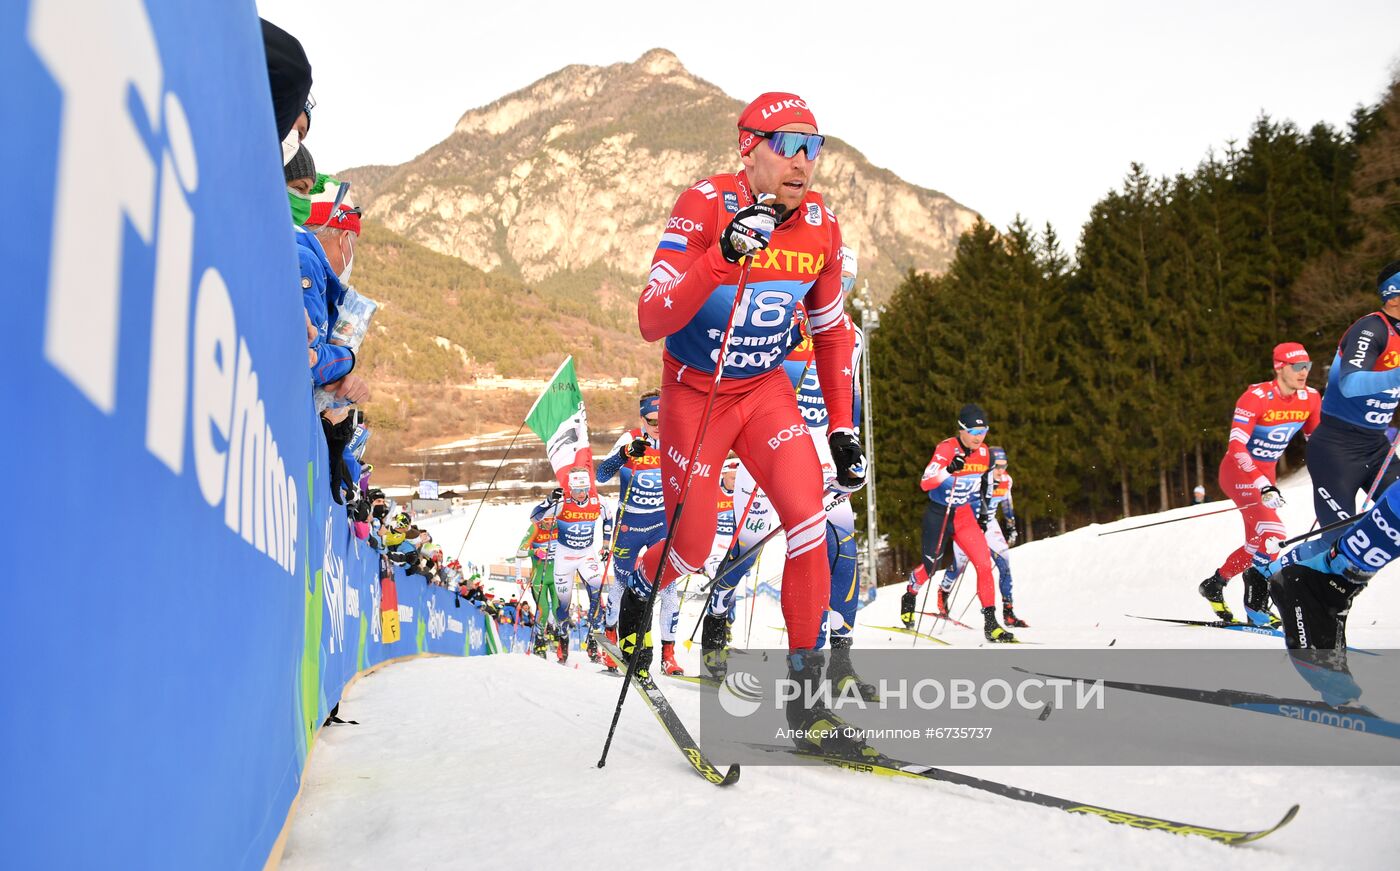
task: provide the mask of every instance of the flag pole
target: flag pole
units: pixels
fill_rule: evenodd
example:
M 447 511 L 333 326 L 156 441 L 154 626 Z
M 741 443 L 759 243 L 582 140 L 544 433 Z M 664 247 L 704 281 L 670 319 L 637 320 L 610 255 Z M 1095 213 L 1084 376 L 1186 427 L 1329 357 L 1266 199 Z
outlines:
M 573 360 L 570 354 L 559 366 L 550 378 L 547 386 L 536 399 L 527 412 L 494 470 L 491 478 L 477 505 L 476 510 L 459 546 L 456 558 L 460 561 L 467 542 L 481 511 L 482 507 L 493 487 L 501 469 L 512 451 L 516 441 L 546 393 L 562 371 Z

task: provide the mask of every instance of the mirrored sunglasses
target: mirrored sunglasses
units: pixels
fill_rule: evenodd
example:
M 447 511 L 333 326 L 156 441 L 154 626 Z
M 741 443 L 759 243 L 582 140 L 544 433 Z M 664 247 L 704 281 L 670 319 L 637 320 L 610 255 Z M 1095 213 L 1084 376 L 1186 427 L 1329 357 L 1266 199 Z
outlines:
M 744 131 L 752 133 L 767 140 L 770 147 L 774 152 L 785 158 L 792 158 L 800 151 L 805 151 L 809 160 L 817 160 L 826 138 L 819 134 L 810 134 L 793 131 L 764 131 L 747 127 L 741 127 Z

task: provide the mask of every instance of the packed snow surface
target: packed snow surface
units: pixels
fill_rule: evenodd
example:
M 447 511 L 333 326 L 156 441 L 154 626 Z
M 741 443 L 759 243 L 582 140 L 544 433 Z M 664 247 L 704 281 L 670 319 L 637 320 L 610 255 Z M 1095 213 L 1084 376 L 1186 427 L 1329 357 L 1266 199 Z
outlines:
M 637 697 L 628 698 L 606 768 L 596 766 L 621 683 L 575 652 L 567 666 L 525 655 L 424 659 L 393 665 L 360 679 L 346 694 L 339 713 L 361 725 L 328 727 L 318 736 L 282 859 L 284 869 L 342 868 L 525 867 L 613 868 L 637 862 L 671 868 L 977 867 L 985 861 L 1047 867 L 1182 868 L 1392 868 L 1399 840 L 1400 770 L 1387 767 L 983 767 L 958 770 L 1088 803 L 1221 828 L 1254 829 L 1270 826 L 1296 801 L 1303 809 L 1288 827 L 1257 843 L 1233 849 L 1198 838 L 1135 830 L 945 784 L 870 777 L 823 767 L 747 766 L 738 785 L 720 790 L 696 776 Z M 1229 506 L 1215 503 L 1086 528 L 1012 549 L 1017 612 L 1032 625 L 1019 636 L 1058 648 L 1279 648 L 1282 640 L 1253 634 L 1159 624 L 1128 618 L 1127 614 L 1206 619 L 1211 615 L 1195 588 L 1241 540 L 1241 522 L 1234 512 L 1112 535 L 1102 533 Z M 1352 608 L 1349 643 L 1399 657 L 1400 568 L 1381 572 Z M 463 557 L 487 564 L 510 555 L 524 530 L 529 505 L 487 505 L 468 538 Z M 734 636 L 737 647 L 785 647 L 777 601 L 761 596 L 741 603 Z M 856 647 L 909 647 L 911 637 L 869 628 L 896 624 L 902 584 L 893 584 L 857 615 Z M 1293 534 L 1312 523 L 1309 481 L 1301 474 L 1285 483 L 1283 518 Z M 474 508 L 432 524 L 436 540 L 455 554 L 473 515 Z M 686 683 L 661 684 L 683 718 L 698 718 L 698 692 Z M 980 632 L 927 622 L 923 626 L 958 647 L 981 644 Z M 686 600 L 679 628 L 684 640 L 700 614 L 701 602 Z M 761 575 L 778 576 L 782 540 L 762 557 Z M 1237 579 L 1226 589 L 1227 602 L 1242 616 L 1242 585 Z M 698 669 L 699 644 L 677 656 L 689 672 Z M 974 597 L 970 580 L 959 588 L 955 614 Z M 1314 724 L 1296 724 L 1326 742 L 1333 730 Z M 1240 711 L 1238 725 L 1245 731 L 1263 715 Z M 975 605 L 962 618 L 977 624 Z

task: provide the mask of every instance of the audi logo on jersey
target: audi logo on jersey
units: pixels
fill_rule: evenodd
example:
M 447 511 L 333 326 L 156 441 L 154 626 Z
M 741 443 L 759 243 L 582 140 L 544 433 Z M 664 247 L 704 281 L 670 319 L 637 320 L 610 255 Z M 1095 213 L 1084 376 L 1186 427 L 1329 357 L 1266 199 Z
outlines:
M 1349 365 L 1360 368 L 1364 360 L 1366 353 L 1369 349 L 1374 335 L 1370 330 L 1362 330 L 1357 341 L 1357 348 L 1355 357 L 1349 361 Z

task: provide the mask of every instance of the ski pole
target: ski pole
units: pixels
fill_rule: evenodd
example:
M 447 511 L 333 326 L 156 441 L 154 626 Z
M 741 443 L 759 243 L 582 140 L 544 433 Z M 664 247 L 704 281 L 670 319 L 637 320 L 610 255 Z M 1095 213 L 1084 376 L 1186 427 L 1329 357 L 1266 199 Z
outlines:
M 713 379 L 708 392 L 694 447 L 685 470 L 685 477 L 660 555 L 658 575 L 653 581 L 644 607 L 645 623 L 649 625 L 653 608 L 666 568 L 676 531 L 679 527 L 689 490 L 697 467 L 714 402 L 722 377 L 736 313 L 744 295 L 752 264 L 752 257 L 745 256 L 742 261 L 741 271 L 725 328 L 720 338 Z M 597 767 L 604 767 L 633 675 L 647 633 L 643 630 L 640 637 L 636 638 L 627 665 L 628 666 Z
M 1362 512 L 1370 509 L 1373 497 L 1396 451 L 1397 444 L 1400 440 L 1400 431 L 1398 431 L 1396 439 L 1392 440 L 1391 445 L 1377 475 L 1367 493 L 1363 502 Z M 1314 529 L 1317 525 L 1317 519 L 1315 518 L 1307 534 L 1282 543 L 1280 547 L 1289 543 L 1336 528 L 1337 523 L 1322 529 Z
M 630 491 L 636 479 L 635 473 L 628 479 L 628 485 L 619 504 L 618 514 L 613 529 L 613 534 L 604 563 L 602 574 L 601 584 L 606 588 L 608 571 L 612 565 L 617 541 L 622 532 L 622 525 L 625 514 L 627 501 L 630 497 Z
M 486 489 L 478 503 L 476 510 L 460 545 L 456 558 L 460 560 L 468 539 L 484 503 L 492 488 L 501 468 L 508 457 L 520 433 L 528 420 L 528 415 L 513 436 L 505 452 L 496 467 Z
M 1397 444 L 1400 444 L 1400 433 L 1398 433 L 1396 439 L 1392 441 L 1390 449 L 1376 477 L 1366 495 L 1362 511 L 1355 515 L 1340 518 L 1320 528 L 1312 529 L 1305 533 L 1283 541 L 1266 538 L 1266 546 L 1276 542 L 1269 550 L 1271 555 L 1281 552 L 1283 548 L 1311 537 L 1324 534 L 1346 526 L 1357 521 L 1359 514 L 1369 510 L 1373 507 L 1372 500 L 1396 451 Z
M 714 574 L 701 589 L 701 593 L 707 597 L 714 584 L 736 565 L 759 553 L 765 545 L 783 531 L 783 526 L 776 526 L 756 543 L 740 552 L 726 557 L 715 570 Z M 824 505 L 824 511 L 829 512 L 850 498 L 851 492 L 834 492 L 831 497 Z M 701 622 L 697 621 L 689 638 L 692 642 Z
M 936 547 L 937 551 L 933 559 L 934 567 L 933 571 L 926 572 L 928 576 L 925 583 L 930 586 L 924 590 L 923 601 L 918 610 L 920 612 L 916 621 L 915 633 L 912 646 L 917 646 L 923 613 L 927 606 L 927 598 L 934 583 L 933 573 L 937 571 L 937 567 L 941 560 L 944 550 L 944 536 L 949 518 L 957 508 L 953 506 L 945 506 L 946 510 L 940 529 Z
M 1186 517 L 1171 519 L 1149 523 L 1127 528 L 1098 533 L 1098 537 L 1149 528 L 1156 526 L 1185 521 L 1227 512 L 1242 510 L 1243 508 L 1254 507 L 1255 503 L 1243 506 L 1234 506 L 1191 515 Z
M 756 557 L 750 581 L 750 604 L 748 612 L 747 626 L 745 636 L 745 649 L 749 648 L 756 604 L 759 593 L 759 586 L 762 582 L 760 571 L 761 567 L 762 552 Z
M 741 540 L 741 534 L 753 504 L 760 489 L 755 481 L 754 485 L 749 495 L 744 508 L 734 527 L 734 534 L 731 542 L 725 553 L 726 560 L 738 547 Z M 686 648 L 688 651 L 693 643 L 695 628 L 686 643 Z M 707 593 L 713 581 L 708 581 L 700 592 Z M 714 580 L 722 576 L 717 570 L 714 575 Z M 687 577 L 687 590 L 691 578 Z M 701 624 L 697 620 L 696 629 Z M 725 563 L 723 558 L 721 564 Z
M 707 601 L 706 610 L 708 609 L 708 594 L 715 583 L 735 565 L 745 559 L 773 537 L 781 527 L 776 527 L 772 530 L 753 547 L 749 549 L 740 557 L 732 557 L 740 545 L 741 533 L 760 488 L 755 480 L 743 511 L 735 526 L 734 538 L 719 566 L 700 592 L 705 595 Z M 696 622 L 684 646 L 688 652 L 693 645 L 695 635 L 700 626 L 706 611 L 702 610 L 700 618 Z M 810 357 L 804 365 L 804 369 L 795 389 L 799 395 L 804 381 L 813 361 Z M 828 511 L 838 505 L 840 501 L 833 501 L 824 508 Z M 805 328 L 802 336 L 806 337 Z
M 957 573 L 953 583 L 948 592 L 947 601 L 949 605 L 948 611 L 944 612 L 944 616 L 938 616 L 934 618 L 933 631 L 937 631 L 939 622 L 942 621 L 946 624 L 951 619 L 951 608 L 962 581 L 966 574 L 967 565 L 965 564 L 962 570 Z M 955 549 L 954 555 L 953 568 L 957 566 Z M 963 614 L 965 613 L 967 605 L 965 605 Z M 945 569 L 945 578 L 948 571 Z M 961 620 L 962 614 L 957 619 Z
M 746 520 L 760 487 L 755 482 L 747 500 L 742 514 L 735 526 L 733 540 L 720 565 L 728 565 L 728 557 L 732 555 L 739 545 Z M 687 651 L 692 648 L 695 636 L 709 608 L 708 598 L 710 588 L 724 574 L 717 568 L 713 576 L 701 590 L 705 600 L 705 604 L 684 646 Z
M 1397 435 L 1392 441 L 1391 445 L 1376 477 L 1366 495 L 1363 505 L 1363 510 L 1370 510 L 1372 499 L 1385 475 L 1386 471 L 1396 452 L 1397 444 L 1400 444 L 1400 431 L 1397 431 Z
M 758 493 L 760 489 L 755 481 L 754 485 L 749 495 L 744 508 L 734 528 L 734 535 L 730 547 L 726 548 L 725 559 L 720 562 L 724 564 L 730 555 L 736 551 L 739 545 L 743 528 Z M 716 571 L 714 577 L 717 578 L 721 576 L 720 572 Z
M 1340 518 L 1333 522 L 1286 540 L 1266 539 L 1266 545 L 1269 545 L 1268 549 L 1271 556 L 1281 552 L 1283 548 L 1312 537 L 1320 535 L 1342 528 L 1358 521 L 1359 515 Z
M 946 623 L 951 617 L 951 608 L 963 578 L 965 577 L 970 560 L 965 558 L 963 566 L 960 570 L 958 567 L 957 558 L 958 547 L 955 541 L 952 545 L 952 562 L 950 567 L 944 570 L 944 581 L 950 572 L 954 573 L 954 580 L 949 589 L 947 598 L 948 608 L 944 613 L 945 617 L 935 617 L 933 627 L 936 632 L 940 619 Z M 971 603 L 972 599 L 969 599 L 957 618 L 960 623 Z M 988 497 L 985 486 L 987 480 L 984 475 L 983 481 L 984 485 L 980 497 L 984 504 Z M 984 527 L 983 534 L 985 536 L 986 531 Z

